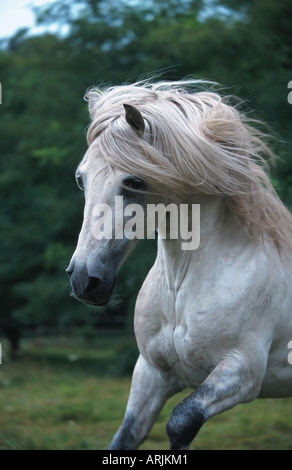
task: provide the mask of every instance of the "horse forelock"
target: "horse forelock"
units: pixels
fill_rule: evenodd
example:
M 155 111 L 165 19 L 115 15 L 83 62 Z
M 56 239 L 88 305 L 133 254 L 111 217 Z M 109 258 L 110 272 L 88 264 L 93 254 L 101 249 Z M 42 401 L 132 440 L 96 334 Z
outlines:
M 189 89 L 198 86 L 197 80 L 192 82 L 148 83 L 112 87 L 102 91 L 90 90 L 88 94 L 89 106 L 92 122 L 88 130 L 88 144 L 97 143 L 99 149 L 110 166 L 143 178 L 155 192 L 169 198 L 170 194 L 177 198 L 183 197 L 191 199 L 194 194 L 201 193 L 224 198 L 228 207 L 239 219 L 242 224 L 254 239 L 269 237 L 273 239 L 280 251 L 285 249 L 292 253 L 292 217 L 278 197 L 268 177 L 267 157 L 272 159 L 274 154 L 265 142 L 265 138 L 245 117 L 238 109 L 214 91 L 193 91 Z M 125 120 L 124 103 L 138 108 L 146 122 L 146 131 L 143 137 L 138 136 Z

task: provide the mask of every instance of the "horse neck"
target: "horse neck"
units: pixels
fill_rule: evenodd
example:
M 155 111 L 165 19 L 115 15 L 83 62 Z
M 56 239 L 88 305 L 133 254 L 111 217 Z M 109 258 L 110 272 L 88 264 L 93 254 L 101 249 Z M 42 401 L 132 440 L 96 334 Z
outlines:
M 200 204 L 200 243 L 198 248 L 194 250 L 182 250 L 182 244 L 185 240 L 181 238 L 180 233 L 177 239 L 172 239 L 168 238 L 164 239 L 159 236 L 158 241 L 157 263 L 161 265 L 162 269 L 165 274 L 166 282 L 170 288 L 179 288 L 190 269 L 194 269 L 199 270 L 201 265 L 210 259 L 215 260 L 219 252 L 225 251 L 229 249 L 230 241 L 237 236 L 246 238 L 240 225 L 233 214 L 227 208 L 224 199 L 206 196 L 199 196 L 192 202 L 195 204 Z M 191 204 L 189 203 L 190 212 L 191 210 Z

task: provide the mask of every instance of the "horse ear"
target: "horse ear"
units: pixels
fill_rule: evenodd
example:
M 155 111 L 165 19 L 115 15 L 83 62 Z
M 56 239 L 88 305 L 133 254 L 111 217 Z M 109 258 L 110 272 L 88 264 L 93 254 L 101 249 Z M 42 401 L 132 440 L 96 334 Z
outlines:
M 145 127 L 145 123 L 142 115 L 138 109 L 131 105 L 125 104 L 124 103 L 125 113 L 125 117 L 128 124 L 141 136 L 144 134 Z
M 85 96 L 85 100 L 88 101 L 88 108 L 91 119 L 94 119 L 96 113 L 98 101 L 99 101 L 99 97 L 98 93 L 93 91 L 89 91 Z

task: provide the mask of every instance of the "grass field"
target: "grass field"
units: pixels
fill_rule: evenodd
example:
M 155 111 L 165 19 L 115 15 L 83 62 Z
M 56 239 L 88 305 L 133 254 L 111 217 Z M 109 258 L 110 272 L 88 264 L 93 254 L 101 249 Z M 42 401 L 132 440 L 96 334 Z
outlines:
M 30 450 L 105 449 L 121 422 L 129 393 L 131 372 L 137 353 L 133 338 L 123 337 L 113 333 L 102 334 L 94 341 L 60 338 L 49 339 L 43 338 L 23 341 L 23 357 L 11 362 L 4 356 L 0 371 L 0 450 Z M 280 399 L 276 400 L 258 400 L 250 404 L 241 405 L 208 421 L 192 444 L 191 449 L 206 450 L 292 450 L 292 399 Z M 165 428 L 171 410 L 190 390 L 170 398 L 162 411 L 148 438 L 140 448 L 147 450 L 161 450 L 169 448 Z

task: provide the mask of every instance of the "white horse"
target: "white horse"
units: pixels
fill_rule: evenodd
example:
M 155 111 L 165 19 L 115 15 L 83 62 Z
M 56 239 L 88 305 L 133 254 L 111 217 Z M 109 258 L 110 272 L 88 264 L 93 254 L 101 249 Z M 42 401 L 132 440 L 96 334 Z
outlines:
M 88 149 L 76 172 L 77 183 L 85 192 L 84 220 L 76 250 L 67 269 L 75 296 L 89 304 L 102 305 L 107 303 L 111 295 L 119 268 L 137 242 L 138 237 L 116 236 L 130 219 L 126 215 L 121 219 L 114 205 L 116 196 L 123 196 L 123 209 L 133 203 L 147 209 L 147 204 L 200 204 L 200 244 L 196 250 L 182 250 L 182 237 L 162 237 L 158 226 L 158 251 L 156 260 L 141 289 L 136 302 L 134 328 L 140 354 L 133 373 L 131 389 L 124 420 L 108 449 L 136 449 L 146 437 L 167 399 L 178 391 L 191 387 L 194 391 L 172 411 L 167 427 L 171 449 L 187 449 L 206 419 L 237 405 L 261 397 L 292 397 L 292 367 L 288 359 L 288 346 L 292 338 L 292 217 L 278 198 L 267 176 L 263 163 L 263 154 L 271 154 L 262 137 L 251 127 L 239 111 L 214 92 L 194 92 L 182 83 L 138 84 L 114 87 L 103 91 L 91 90 L 88 97 L 92 122 L 88 130 Z M 119 217 L 119 222 L 113 225 L 113 237 L 94 236 L 93 226 L 97 219 L 99 204 L 106 204 L 112 210 L 101 215 L 104 224 Z

